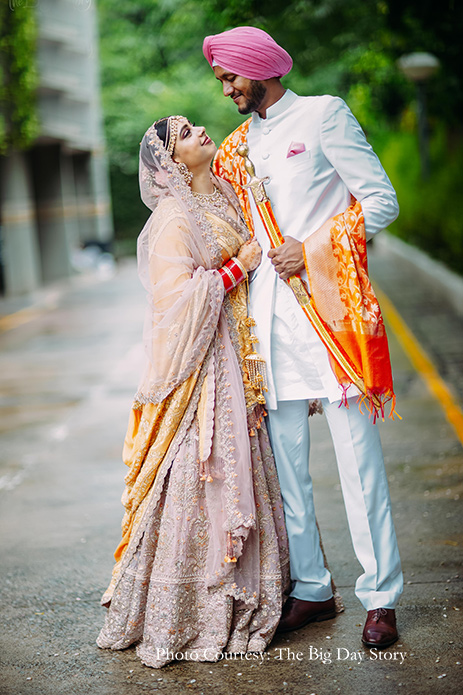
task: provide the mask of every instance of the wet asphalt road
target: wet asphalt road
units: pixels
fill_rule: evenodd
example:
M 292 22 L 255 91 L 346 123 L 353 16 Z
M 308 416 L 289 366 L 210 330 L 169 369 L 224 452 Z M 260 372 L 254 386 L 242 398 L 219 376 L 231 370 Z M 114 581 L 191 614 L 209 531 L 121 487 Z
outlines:
M 463 451 L 456 434 L 390 331 L 389 336 L 401 421 L 380 424 L 406 586 L 397 611 L 400 641 L 381 655 L 361 647 L 360 639 L 365 614 L 352 590 L 360 569 L 352 550 L 331 444 L 323 416 L 317 416 L 312 426 L 312 470 L 318 518 L 331 569 L 344 598 L 345 612 L 336 618 L 275 639 L 263 660 L 224 660 L 216 664 L 176 663 L 158 671 L 142 666 L 132 649 L 115 653 L 99 650 L 94 643 L 105 614 L 98 601 L 110 578 L 113 551 L 119 540 L 124 469 L 120 456 L 131 399 L 137 382 L 144 300 L 133 261 L 123 262 L 113 277 L 88 276 L 43 293 L 33 316 L 0 335 L 1 456 L 0 461 L 0 538 L 1 568 L 0 693 L 6 695 L 129 694 L 134 693 L 258 694 L 281 693 L 321 695 L 371 693 L 459 693 L 461 689 L 462 541 Z M 427 301 L 433 288 L 410 274 L 378 247 L 372 250 L 370 261 L 372 274 L 425 345 L 458 398 L 461 394 L 462 324 L 442 297 Z M 8 313 L 20 305 L 3 301 L 0 312 Z

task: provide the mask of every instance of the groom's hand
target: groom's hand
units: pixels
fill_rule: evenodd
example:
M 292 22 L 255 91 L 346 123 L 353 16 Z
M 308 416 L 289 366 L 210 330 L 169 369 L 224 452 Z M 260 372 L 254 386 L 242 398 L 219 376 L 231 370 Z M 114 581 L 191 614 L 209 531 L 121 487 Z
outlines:
M 302 243 L 289 236 L 284 236 L 285 243 L 276 249 L 272 249 L 268 252 L 268 256 L 280 278 L 283 280 L 287 279 L 293 275 L 300 273 L 305 268 L 302 247 Z

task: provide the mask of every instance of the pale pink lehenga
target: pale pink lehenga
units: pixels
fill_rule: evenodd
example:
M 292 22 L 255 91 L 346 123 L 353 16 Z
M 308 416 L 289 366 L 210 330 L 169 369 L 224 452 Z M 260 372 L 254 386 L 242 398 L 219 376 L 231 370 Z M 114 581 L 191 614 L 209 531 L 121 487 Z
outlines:
M 274 461 L 263 419 L 262 395 L 249 378 L 245 361 L 253 351 L 247 317 L 246 288 L 243 284 L 226 296 L 218 269 L 249 236 L 244 224 L 203 211 L 199 207 L 152 128 L 142 140 L 140 178 L 143 196 L 153 212 L 139 239 L 139 268 L 151 303 L 144 334 L 149 361 L 132 409 L 124 450 L 124 459 L 129 468 L 123 500 L 125 513 L 112 581 L 101 602 L 109 608 L 97 642 L 101 648 L 122 649 L 134 644 L 143 664 L 157 668 L 175 659 L 218 661 L 223 652 L 261 652 L 269 645 L 280 619 L 285 590 L 289 584 L 289 559 L 283 509 Z M 239 207 L 230 188 L 219 184 L 235 206 Z

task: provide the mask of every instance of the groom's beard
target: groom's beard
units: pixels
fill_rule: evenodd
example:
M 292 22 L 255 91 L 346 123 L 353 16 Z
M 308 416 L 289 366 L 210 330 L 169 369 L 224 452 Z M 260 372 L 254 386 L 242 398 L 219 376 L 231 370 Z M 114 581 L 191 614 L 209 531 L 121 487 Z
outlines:
M 243 94 L 246 99 L 245 105 L 238 109 L 239 113 L 245 115 L 253 112 L 258 110 L 264 99 L 267 91 L 267 89 L 261 81 L 251 81 L 249 97 L 247 97 Z

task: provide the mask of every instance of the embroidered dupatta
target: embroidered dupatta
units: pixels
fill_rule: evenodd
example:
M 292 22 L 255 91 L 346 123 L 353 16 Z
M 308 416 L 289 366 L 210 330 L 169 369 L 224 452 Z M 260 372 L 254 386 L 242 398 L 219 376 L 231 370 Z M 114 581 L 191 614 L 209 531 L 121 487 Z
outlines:
M 126 487 L 122 499 L 125 509 L 122 525 L 122 539 L 115 553 L 116 562 L 111 583 L 101 602 L 108 604 L 117 585 L 135 554 L 143 536 L 147 520 L 159 501 L 165 481 L 186 434 L 198 419 L 198 469 L 204 477 L 208 511 L 212 520 L 207 566 L 209 586 L 227 585 L 231 594 L 247 603 L 257 604 L 259 591 L 259 552 L 242 552 L 253 540 L 249 532 L 257 526 L 252 476 L 250 437 L 261 422 L 261 411 L 239 361 L 252 346 L 231 333 L 230 324 L 236 324 L 236 335 L 246 320 L 246 289 L 242 285 L 225 298 L 222 278 L 216 270 L 224 262 L 220 240 L 229 224 L 206 213 L 200 208 L 152 127 L 142 139 L 140 162 L 140 185 L 144 201 L 153 211 L 138 240 L 138 261 L 140 278 L 147 291 L 148 305 L 144 334 L 146 365 L 133 405 L 122 458 L 129 469 L 125 479 Z M 217 182 L 238 212 L 239 207 L 228 184 Z M 238 248 L 249 236 L 247 229 L 241 226 Z

